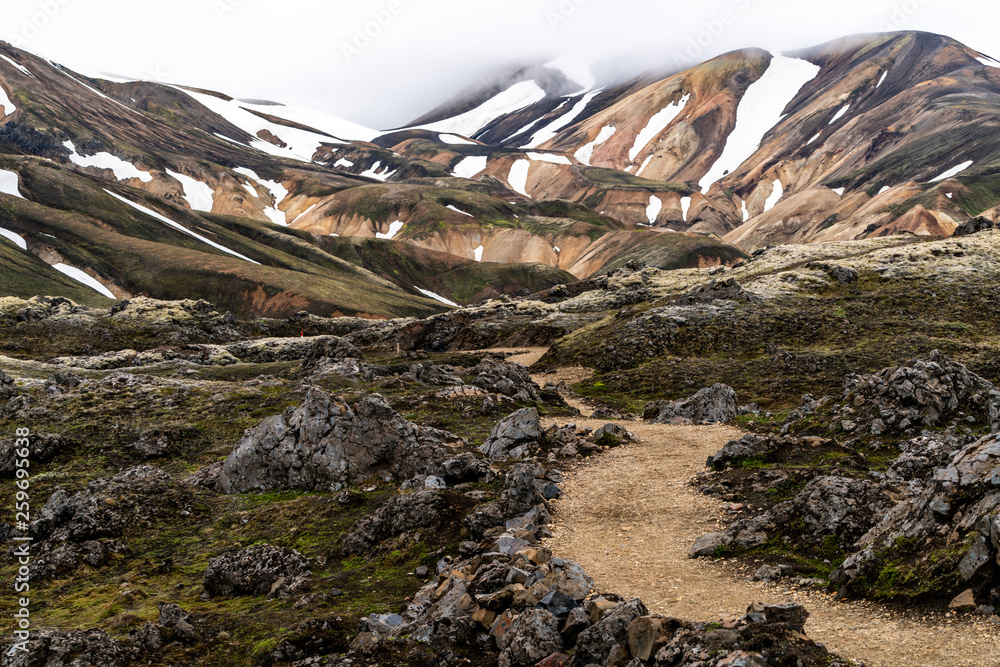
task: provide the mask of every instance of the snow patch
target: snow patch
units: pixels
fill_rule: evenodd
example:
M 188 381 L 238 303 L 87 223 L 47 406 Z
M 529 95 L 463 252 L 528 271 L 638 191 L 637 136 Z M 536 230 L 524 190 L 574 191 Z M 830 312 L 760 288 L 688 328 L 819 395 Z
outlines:
M 555 164 L 571 165 L 572 163 L 569 158 L 563 155 L 557 155 L 541 153 L 529 152 L 526 155 L 530 160 L 547 162 Z
M 23 250 L 27 250 L 27 245 L 25 240 L 22 236 L 4 228 L 0 227 L 0 236 L 4 237 L 10 240 Z
M 843 196 L 846 190 L 847 189 L 842 187 L 840 188 L 831 188 L 832 190 L 840 196 Z
M 422 289 L 418 287 L 413 288 L 425 296 L 447 305 L 458 308 L 459 306 L 458 304 L 441 296 L 429 291 Z
M 141 212 L 159 221 L 208 245 L 243 260 L 259 265 L 260 263 L 248 258 L 202 236 L 169 219 L 153 210 L 133 202 L 106 189 L 105 192 L 116 199 Z
M 0 193 L 7 194 L 16 197 L 24 199 L 23 195 L 19 192 L 19 175 L 15 172 L 0 169 Z
M 529 169 L 531 165 L 531 161 L 527 159 L 522 159 L 516 161 L 512 166 L 507 179 L 513 190 L 531 199 L 531 196 L 526 192 Z
M 260 105 L 243 104 L 235 100 L 225 100 L 210 94 L 196 92 L 180 87 L 175 87 L 230 123 L 255 137 L 262 131 L 266 130 L 286 144 L 286 149 L 259 139 L 252 140 L 250 146 L 264 153 L 305 162 L 310 162 L 322 143 L 331 143 L 331 138 L 326 135 L 270 122 L 248 110 Z M 269 105 L 261 108 L 265 113 L 278 116 L 282 107 Z
M 780 181 L 776 179 L 773 184 L 773 189 L 771 195 L 766 199 L 765 204 L 764 211 L 768 211 L 775 206 L 784 194 L 782 185 Z
M 474 251 L 475 262 L 482 262 L 483 255 L 484 251 L 484 246 L 480 244 Z
M 264 214 L 276 224 L 282 226 L 287 226 L 287 217 L 285 213 L 279 210 L 278 205 L 288 196 L 289 192 L 285 187 L 278 182 L 263 179 L 256 174 L 253 170 L 246 168 L 238 168 L 233 171 L 249 178 L 268 189 L 274 199 L 274 207 L 269 207 L 264 209 Z
M 384 182 L 396 172 L 397 170 L 389 171 L 390 167 L 388 164 L 380 171 L 379 170 L 381 163 L 380 161 L 376 161 L 371 168 L 361 173 L 360 176 L 369 177 Z
M 183 197 L 194 211 L 211 212 L 214 204 L 214 190 L 205 183 L 188 176 L 166 169 L 167 174 L 182 184 L 184 193 Z
M 234 100 L 233 104 L 248 109 L 284 119 L 314 129 L 342 140 L 370 142 L 380 135 L 379 131 L 324 112 L 306 108 L 274 104 L 263 105 L 250 103 L 238 102 Z M 282 140 L 291 145 L 281 134 L 275 132 Z M 292 129 L 282 125 L 276 126 L 285 130 Z
M 445 207 L 463 215 L 470 217 L 475 217 L 459 209 L 453 205 L 448 205 Z
M 820 71 L 819 67 L 805 60 L 790 58 L 780 55 L 774 55 L 768 69 L 761 78 L 750 86 L 738 105 L 736 126 L 728 138 L 723 152 L 699 183 L 700 188 L 704 190 L 738 168 L 755 153 L 764 137 L 783 117 L 783 110 L 805 84 L 812 80 Z
M 650 197 L 650 202 L 646 210 L 646 214 L 650 225 L 653 225 L 656 221 L 662 209 L 662 201 L 654 195 Z
M 117 299 L 109 289 L 97 280 L 80 269 L 62 263 L 58 263 L 51 266 L 53 268 L 74 280 L 87 286 L 105 296 L 112 299 Z
M 973 165 L 974 161 L 970 160 L 946 171 L 930 181 L 931 182 L 935 182 L 948 179 L 955 176 L 964 171 Z
M 398 220 L 397 220 L 390 224 L 388 233 L 376 233 L 376 238 L 380 239 L 389 240 L 393 239 L 406 224 Z
M 832 125 L 845 115 L 849 109 L 851 105 L 847 104 L 838 111 L 829 122 L 828 124 Z
M 742 218 L 743 222 L 749 221 L 750 215 L 746 205 L 746 201 L 745 198 L 742 202 L 741 208 L 742 214 Z
M 584 95 L 580 101 L 568 112 L 564 114 L 559 118 L 535 133 L 526 145 L 523 146 L 526 148 L 535 148 L 555 137 L 560 130 L 568 126 L 585 110 L 587 106 L 601 91 L 596 91 Z
M 952 199 L 953 197 L 953 193 L 946 193 L 946 195 L 945 195 L 948 199 Z
M 575 157 L 581 162 L 589 166 L 594 152 L 597 147 L 605 142 L 615 134 L 617 129 L 615 126 L 604 126 L 601 130 L 597 137 L 592 141 L 586 144 L 575 152 Z
M 821 134 L 822 133 L 816 133 L 813 137 L 808 140 L 807 145 L 808 145 L 820 138 Z
M 685 223 L 688 219 L 688 213 L 691 205 L 692 199 L 691 197 L 681 197 L 682 217 Z
M 476 108 L 454 117 L 421 126 L 418 128 L 439 132 L 449 133 L 465 136 L 472 136 L 501 116 L 512 113 L 543 100 L 546 95 L 544 91 L 534 80 L 518 83 L 488 100 Z
M 879 195 L 883 194 L 891 189 L 890 186 L 884 186 L 879 190 L 878 195 Z
M 641 176 L 643 172 L 650 163 L 653 156 L 649 155 L 644 161 L 636 174 L 637 176 Z
M 314 204 L 307 209 L 302 213 L 295 218 L 291 224 L 293 225 L 301 220 L 318 206 L 318 204 Z
M 354 167 L 354 162 L 343 158 L 340 158 L 335 162 L 334 167 L 343 168 L 348 169 Z
M 977 60 L 982 64 L 988 67 L 996 68 L 1000 67 L 1000 62 L 988 57 L 977 57 Z
M 486 169 L 488 160 L 487 156 L 469 156 L 457 163 L 453 170 L 453 175 L 457 177 L 471 179 Z
M 690 98 L 690 94 L 686 94 L 682 99 L 667 106 L 652 116 L 646 126 L 637 136 L 634 144 L 629 153 L 629 159 L 634 161 L 636 157 L 647 145 L 667 128 L 683 111 Z
M 454 145 L 477 145 L 477 142 L 452 134 L 439 134 L 439 140 L 445 144 Z
M 12 59 L 4 55 L 0 54 L 0 58 L 1 58 L 26 75 L 32 78 L 35 78 L 33 74 L 29 70 Z
M 100 152 L 91 156 L 82 156 L 78 154 L 73 141 L 67 141 L 63 144 L 71 153 L 69 160 L 78 166 L 105 169 L 110 169 L 119 182 L 131 178 L 137 178 L 144 183 L 152 182 L 153 178 L 149 172 L 140 170 L 133 164 L 106 152 Z
M 877 84 L 876 85 L 876 89 L 880 87 L 884 82 L 889 72 L 886 70 L 887 71 L 883 72 Z

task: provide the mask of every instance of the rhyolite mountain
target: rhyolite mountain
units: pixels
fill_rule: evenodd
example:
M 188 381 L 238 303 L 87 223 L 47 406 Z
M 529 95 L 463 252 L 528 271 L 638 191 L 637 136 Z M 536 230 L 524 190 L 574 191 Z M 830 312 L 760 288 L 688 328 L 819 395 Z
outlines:
M 96 306 L 142 294 L 158 298 L 203 298 L 238 313 L 282 317 L 304 310 L 320 315 L 419 316 L 505 294 L 535 292 L 623 266 L 632 260 L 664 269 L 732 265 L 762 245 L 868 238 L 903 233 L 945 237 L 973 216 L 998 217 L 1000 146 L 1000 63 L 942 35 L 906 32 L 852 37 L 788 54 L 749 50 L 729 53 L 676 74 L 649 74 L 601 88 L 575 68 L 532 65 L 442 105 L 404 128 L 379 132 L 327 114 L 160 83 L 91 77 L 0 43 L 0 221 L 3 293 L 17 296 L 62 295 Z

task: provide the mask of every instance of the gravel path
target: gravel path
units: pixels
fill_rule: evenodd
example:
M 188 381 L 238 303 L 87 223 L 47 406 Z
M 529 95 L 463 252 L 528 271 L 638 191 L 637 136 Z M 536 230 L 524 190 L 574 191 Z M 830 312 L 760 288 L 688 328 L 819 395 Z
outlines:
M 699 535 L 724 528 L 722 502 L 696 493 L 687 483 L 704 467 L 705 459 L 741 432 L 727 426 L 678 426 L 620 422 L 640 438 L 640 443 L 618 448 L 581 463 L 565 475 L 564 498 L 554 503 L 554 536 L 548 543 L 557 555 L 579 562 L 593 577 L 599 590 L 642 598 L 653 613 L 706 621 L 740 617 L 753 600 L 777 603 L 792 601 L 804 604 L 812 614 L 805 628 L 808 634 L 842 656 L 863 662 L 869 667 L 963 667 L 1000 665 L 1000 629 L 979 619 L 955 618 L 940 614 L 921 616 L 902 614 L 868 602 L 838 601 L 825 593 L 783 589 L 772 584 L 751 581 L 747 575 L 729 563 L 687 559 L 687 550 Z M 536 376 L 536 382 L 574 382 L 589 376 L 587 369 L 561 369 L 553 374 Z M 531 349 L 511 359 L 529 365 L 539 358 L 545 349 Z M 606 420 L 575 419 L 576 424 L 596 428 Z M 585 415 L 590 411 L 576 397 L 566 398 Z

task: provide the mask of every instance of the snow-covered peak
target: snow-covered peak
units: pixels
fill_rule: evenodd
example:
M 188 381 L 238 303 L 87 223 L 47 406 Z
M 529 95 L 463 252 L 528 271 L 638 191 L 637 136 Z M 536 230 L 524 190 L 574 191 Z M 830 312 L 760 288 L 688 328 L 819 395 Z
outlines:
M 482 129 L 500 117 L 515 112 L 540 101 L 546 97 L 546 93 L 535 81 L 531 80 L 517 83 L 484 102 L 474 109 L 450 118 L 424 125 L 411 129 L 424 129 L 444 133 L 456 134 L 467 137 L 473 137 Z

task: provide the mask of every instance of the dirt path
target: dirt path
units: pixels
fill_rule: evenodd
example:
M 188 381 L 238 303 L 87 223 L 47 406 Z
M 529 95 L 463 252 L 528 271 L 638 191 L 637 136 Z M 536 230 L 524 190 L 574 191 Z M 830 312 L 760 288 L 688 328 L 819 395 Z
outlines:
M 1000 628 L 979 620 L 961 620 L 937 614 L 923 617 L 899 614 L 872 603 L 837 601 L 825 593 L 783 589 L 779 586 L 755 581 L 728 564 L 687 558 L 687 550 L 699 535 L 724 528 L 723 502 L 698 494 L 687 482 L 704 468 L 704 460 L 740 432 L 730 427 L 653 425 L 633 421 L 620 423 L 640 437 L 641 443 L 618 448 L 581 464 L 565 475 L 564 497 L 554 504 L 554 536 L 548 543 L 557 555 L 579 562 L 595 580 L 598 590 L 641 597 L 653 613 L 706 621 L 739 617 L 755 599 L 773 603 L 792 601 L 804 603 L 812 614 L 806 626 L 808 634 L 842 656 L 865 662 L 868 667 L 974 667 L 1000 665 Z M 590 376 L 588 369 L 561 369 L 554 373 L 534 377 L 539 384 L 565 381 L 567 385 Z M 544 348 L 522 349 L 511 360 L 529 365 L 541 358 Z M 577 397 L 566 394 L 567 401 L 587 416 L 591 410 Z M 579 425 L 597 428 L 607 421 L 582 418 L 572 420 Z
M 699 535 L 721 529 L 722 503 L 697 493 L 686 484 L 703 467 L 705 459 L 740 432 L 725 426 L 676 426 L 621 422 L 641 439 L 641 443 L 612 450 L 583 464 L 566 475 L 563 499 L 555 503 L 555 536 L 549 543 L 555 554 L 579 562 L 593 576 L 599 590 L 641 597 L 652 612 L 702 621 L 739 617 L 752 600 L 774 603 L 793 601 L 804 603 L 812 614 L 806 626 L 807 633 L 840 655 L 864 662 L 870 667 L 1000 665 L 1000 628 L 939 616 L 927 620 L 903 617 L 873 604 L 837 601 L 824 594 L 788 590 L 751 580 L 725 565 L 687 558 L 688 548 Z M 576 424 L 597 428 L 605 422 L 578 418 Z

